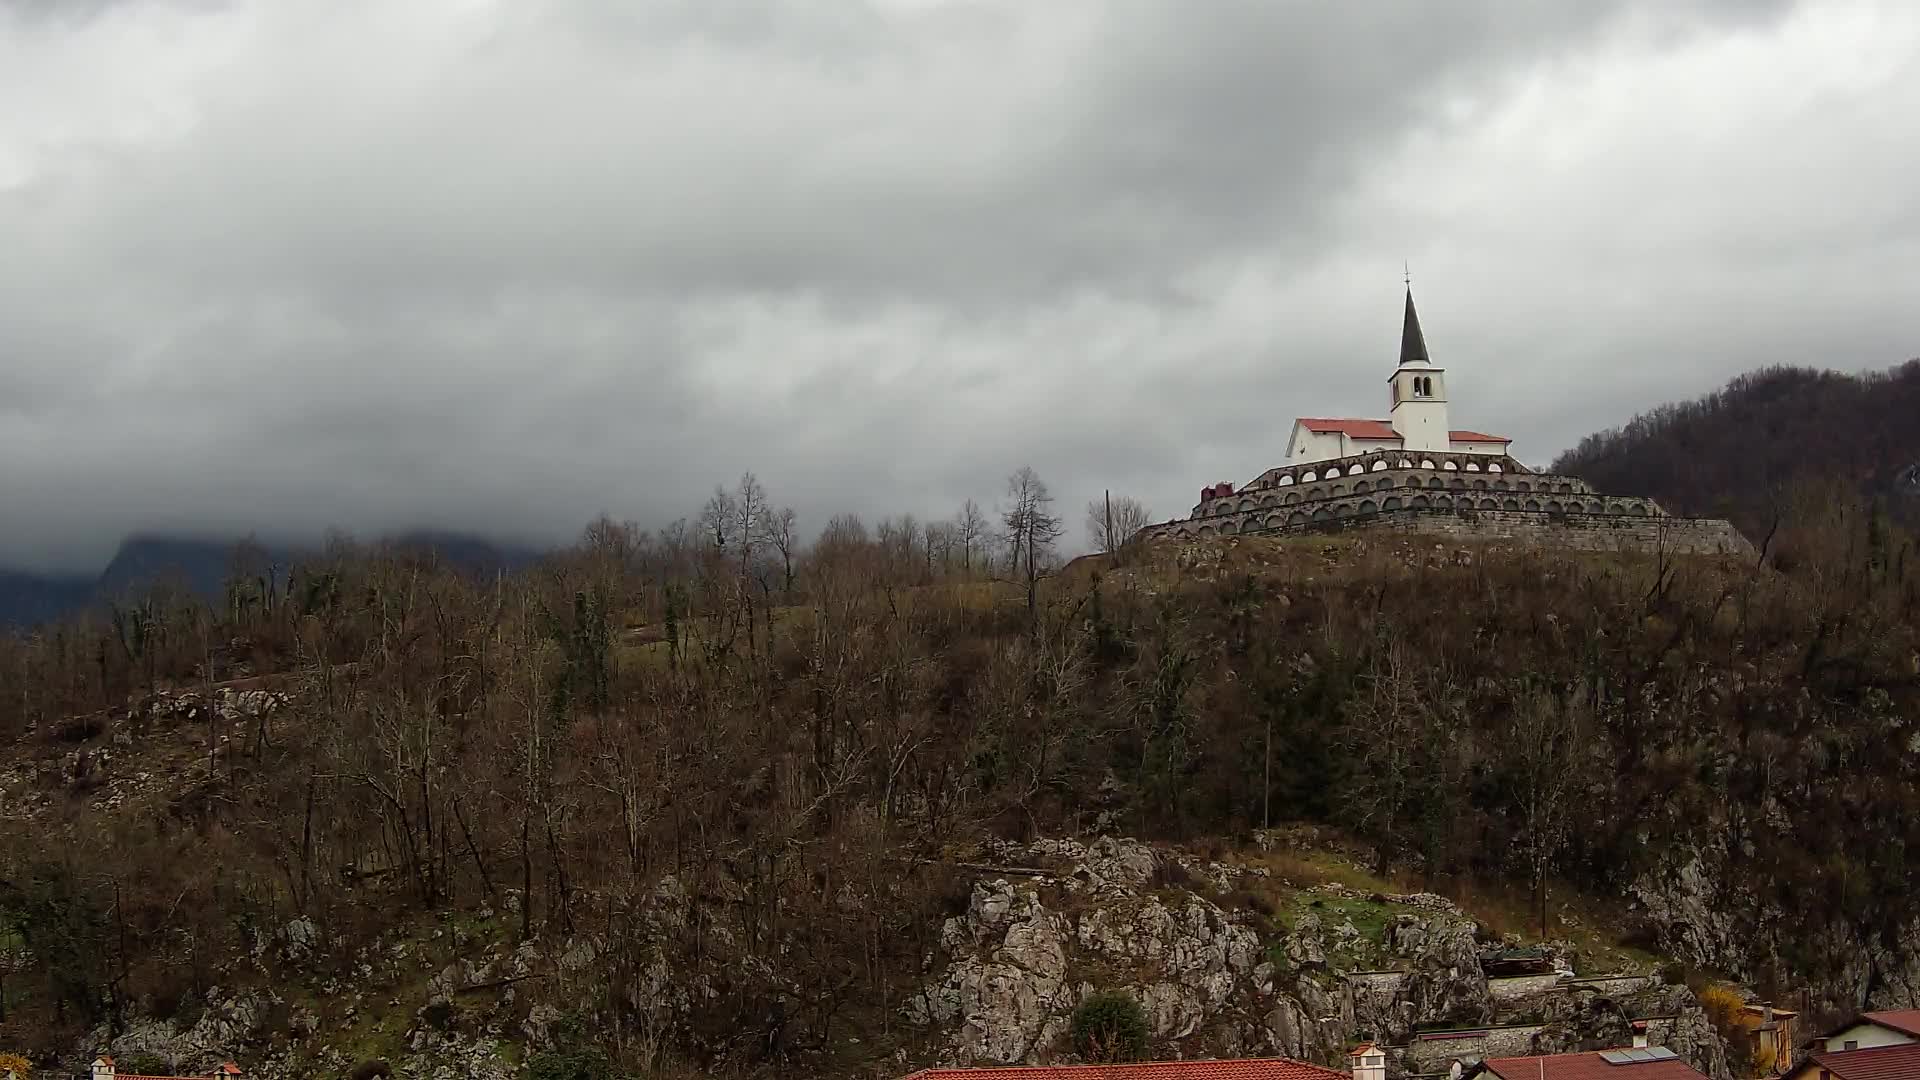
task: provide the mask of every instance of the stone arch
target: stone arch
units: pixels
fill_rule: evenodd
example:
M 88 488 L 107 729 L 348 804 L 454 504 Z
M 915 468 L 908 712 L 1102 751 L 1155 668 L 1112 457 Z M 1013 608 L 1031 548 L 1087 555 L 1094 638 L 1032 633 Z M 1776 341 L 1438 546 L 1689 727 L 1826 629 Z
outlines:
M 1358 506 L 1358 513 L 1365 515 L 1377 513 L 1379 508 L 1373 500 L 1367 499 L 1360 502 Z
M 1419 468 L 1431 470 L 1437 468 L 1432 460 L 1423 458 L 1418 465 Z
M 1265 527 L 1271 529 L 1277 529 L 1285 526 L 1285 517 L 1280 513 L 1276 512 L 1269 515 L 1265 520 Z
M 1286 522 L 1289 527 L 1305 525 L 1309 520 L 1307 516 L 1304 512 L 1296 510 L 1289 515 Z
M 1260 498 L 1260 505 L 1264 508 L 1269 508 L 1278 505 L 1278 496 L 1274 494 L 1270 493 Z
M 1529 498 L 1525 504 L 1525 509 L 1531 511 L 1538 511 L 1542 509 L 1541 504 L 1537 500 Z
M 1399 462 L 1397 467 L 1401 469 L 1409 469 L 1415 467 L 1411 460 L 1403 457 Z
M 1303 473 L 1300 478 L 1300 483 L 1312 483 L 1318 479 L 1318 475 L 1316 471 L 1310 469 Z
M 1212 525 L 1204 525 L 1199 528 L 1198 533 L 1199 537 L 1211 537 L 1215 535 L 1216 531 Z
M 1347 475 L 1351 476 L 1356 475 L 1364 474 L 1367 470 L 1365 463 L 1356 463 L 1347 468 Z
M 1588 513 L 1599 514 L 1604 513 L 1604 505 L 1597 501 L 1588 503 L 1585 508 Z
M 1446 486 L 1443 479 L 1438 476 L 1428 477 L 1427 487 L 1431 489 L 1442 489 Z
M 1442 462 L 1441 469 L 1451 471 L 1457 471 L 1459 466 L 1455 460 L 1447 459 Z
M 1563 482 L 1558 485 L 1557 492 L 1563 494 L 1569 494 L 1573 492 L 1573 484 Z
M 1295 482 L 1294 477 L 1290 472 L 1279 477 L 1276 481 L 1276 486 L 1292 486 Z
M 1520 510 L 1520 505 L 1517 499 L 1509 497 L 1504 500 L 1503 509 L 1508 510 Z
M 1492 486 L 1494 490 L 1505 491 L 1509 489 L 1508 482 L 1503 479 L 1493 481 Z
M 1389 464 L 1385 458 L 1381 458 L 1374 461 L 1371 470 L 1376 472 L 1386 470 Z
M 1376 490 L 1387 490 L 1396 486 L 1395 478 L 1391 476 L 1384 476 L 1379 479 L 1375 485 Z
M 1300 492 L 1287 492 L 1283 498 L 1283 504 L 1289 505 L 1298 504 L 1301 500 Z
M 1476 490 L 1484 491 L 1489 489 L 1489 483 L 1484 479 L 1477 479 L 1472 482 L 1472 487 Z
M 1481 509 L 1491 510 L 1498 509 L 1498 503 L 1493 498 L 1481 498 L 1478 503 L 1478 508 Z
M 1494 473 L 1502 473 L 1504 470 L 1501 464 L 1497 462 L 1488 463 L 1487 471 Z
M 1388 496 L 1383 500 L 1382 507 L 1385 510 L 1390 511 L 1399 509 L 1401 505 L 1401 499 L 1397 496 Z
M 1319 487 L 1314 487 L 1307 492 L 1306 498 L 1309 502 L 1321 499 L 1325 497 L 1326 493 L 1324 489 Z
M 1472 461 L 1468 461 L 1465 467 L 1466 471 L 1475 472 L 1480 472 L 1481 470 L 1479 463 Z
M 1323 507 L 1315 510 L 1311 516 L 1310 520 L 1314 522 L 1324 521 L 1330 519 L 1331 515 L 1325 507 Z
M 1551 513 L 1559 513 L 1564 512 L 1564 508 L 1562 504 L 1559 500 L 1556 499 L 1547 501 L 1546 510 Z
M 1244 497 L 1239 501 L 1237 509 L 1241 511 L 1249 511 L 1254 509 L 1256 505 L 1256 501 L 1250 497 Z
M 1522 492 L 1530 492 L 1532 489 L 1530 482 L 1523 480 L 1517 480 L 1515 483 L 1516 489 Z
M 1234 535 L 1239 531 L 1237 525 L 1234 521 L 1228 520 L 1220 524 L 1219 530 L 1222 535 Z
M 1410 503 L 1410 508 L 1426 508 L 1431 506 L 1431 501 L 1428 496 L 1421 494 L 1413 497 Z
M 1363 479 L 1354 483 L 1353 488 L 1354 494 L 1363 494 L 1367 493 L 1371 490 L 1371 486 L 1368 481 Z
M 1343 484 L 1333 484 L 1329 490 L 1329 497 L 1338 497 L 1346 494 L 1346 486 Z
M 1467 486 L 1466 482 L 1463 478 L 1454 477 L 1448 486 L 1453 490 L 1465 490 Z

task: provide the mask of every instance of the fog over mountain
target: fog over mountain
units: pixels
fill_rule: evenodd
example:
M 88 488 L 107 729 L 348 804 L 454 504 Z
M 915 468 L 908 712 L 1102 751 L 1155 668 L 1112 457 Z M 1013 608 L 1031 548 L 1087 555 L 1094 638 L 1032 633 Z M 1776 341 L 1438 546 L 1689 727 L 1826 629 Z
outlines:
M 95 574 L 128 533 L 315 537 L 332 525 L 368 535 L 429 526 L 539 544 L 568 538 L 600 510 L 654 525 L 692 512 L 711 487 L 751 469 L 812 528 L 836 510 L 944 515 L 969 495 L 991 502 L 1010 468 L 1031 463 L 1070 509 L 1107 487 L 1143 498 L 1161 517 L 1184 511 L 1203 482 L 1251 477 L 1279 453 L 1292 416 L 1377 414 L 1395 355 L 1405 263 L 1461 425 L 1514 436 L 1519 455 L 1543 464 L 1587 434 L 1768 363 L 1883 369 L 1919 353 L 1910 296 L 1920 272 L 1920 138 L 1920 9 L 1901 3 L 1470 2 L 1442 6 L 986 0 L 872 0 L 834 5 L 687 0 L 542 4 L 37 0 L 0 6 L 0 101 L 0 158 L 0 566 Z

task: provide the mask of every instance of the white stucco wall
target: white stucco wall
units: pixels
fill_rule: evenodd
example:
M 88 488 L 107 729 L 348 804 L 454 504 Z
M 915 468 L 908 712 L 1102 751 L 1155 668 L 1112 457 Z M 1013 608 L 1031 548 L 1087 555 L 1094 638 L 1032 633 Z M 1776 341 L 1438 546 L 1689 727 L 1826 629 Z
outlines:
M 1496 456 L 1507 453 L 1510 443 L 1464 442 L 1452 442 L 1450 448 L 1453 452 L 1492 455 Z
M 1447 451 L 1453 449 L 1443 369 L 1425 366 L 1409 366 L 1398 369 L 1390 381 L 1389 391 L 1392 402 L 1391 422 L 1407 450 Z M 1432 379 L 1434 393 L 1429 396 L 1416 396 L 1413 391 L 1414 381 L 1419 378 Z
M 1912 1043 L 1916 1040 L 1911 1036 L 1874 1024 L 1859 1024 L 1827 1039 L 1826 1050 L 1839 1051 L 1845 1049 L 1848 1042 L 1857 1042 L 1857 1049 Z
M 1346 456 L 1343 446 L 1343 436 L 1337 432 L 1315 432 L 1296 422 L 1289 443 L 1286 456 L 1288 464 L 1297 464 Z
M 1410 451 L 1424 451 L 1445 452 L 1453 449 L 1446 402 L 1427 399 L 1403 402 L 1393 410 L 1392 419 L 1394 428 L 1402 437 L 1404 448 Z

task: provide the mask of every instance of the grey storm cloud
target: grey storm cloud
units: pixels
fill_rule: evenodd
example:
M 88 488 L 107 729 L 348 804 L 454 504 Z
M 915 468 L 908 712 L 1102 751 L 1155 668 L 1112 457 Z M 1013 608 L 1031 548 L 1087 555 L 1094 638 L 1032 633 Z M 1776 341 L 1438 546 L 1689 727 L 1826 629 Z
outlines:
M 1205 482 L 1248 479 L 1273 461 L 1294 415 L 1378 413 L 1395 350 L 1404 259 L 1463 425 L 1514 435 L 1520 455 L 1541 463 L 1586 433 L 1767 362 L 1882 368 L 1914 355 L 1910 287 L 1920 276 L 1920 137 L 1920 11 L 1905 3 L 1506 2 L 1279 4 L 1266 0 L 612 0 L 531 5 L 484 0 L 211 2 L 198 0 L 0 3 L 0 289 L 0 565 L 94 566 L 128 530 L 301 536 L 439 525 L 528 540 L 568 539 L 596 512 L 662 524 L 749 468 L 816 526 L 833 512 L 945 514 L 970 495 L 990 504 L 1011 468 L 1032 463 L 1069 509 L 1111 487 L 1175 515 Z

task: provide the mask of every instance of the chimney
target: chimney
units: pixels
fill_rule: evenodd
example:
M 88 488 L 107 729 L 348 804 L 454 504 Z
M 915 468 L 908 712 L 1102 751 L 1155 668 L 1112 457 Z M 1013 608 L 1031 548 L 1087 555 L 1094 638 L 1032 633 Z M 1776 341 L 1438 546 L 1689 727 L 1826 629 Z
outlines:
M 1349 1053 L 1352 1080 L 1386 1080 L 1385 1055 L 1383 1050 L 1371 1042 L 1366 1042 L 1356 1047 Z
M 242 1075 L 241 1071 L 235 1063 L 227 1061 L 212 1071 L 212 1080 L 232 1080 Z
M 116 1074 L 114 1061 L 111 1056 L 103 1055 L 94 1060 L 91 1067 L 91 1074 L 92 1080 L 114 1080 Z
M 1632 1048 L 1647 1048 L 1649 1044 L 1648 1034 L 1644 1031 L 1636 1031 L 1632 1037 Z

